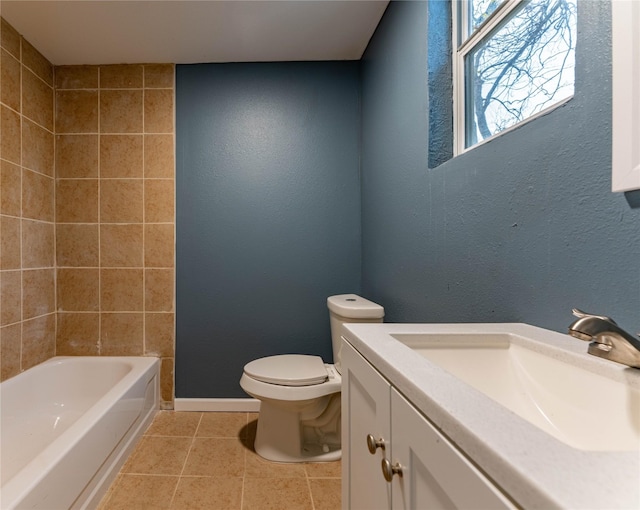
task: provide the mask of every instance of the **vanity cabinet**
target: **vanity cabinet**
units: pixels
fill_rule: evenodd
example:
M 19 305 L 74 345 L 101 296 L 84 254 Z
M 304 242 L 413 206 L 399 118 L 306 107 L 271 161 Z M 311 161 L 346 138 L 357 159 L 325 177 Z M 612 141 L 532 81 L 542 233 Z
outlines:
M 343 481 L 342 510 L 413 510 L 447 508 L 490 509 L 515 508 L 508 498 L 442 434 L 363 357 L 345 340 L 342 349 L 342 406 Z

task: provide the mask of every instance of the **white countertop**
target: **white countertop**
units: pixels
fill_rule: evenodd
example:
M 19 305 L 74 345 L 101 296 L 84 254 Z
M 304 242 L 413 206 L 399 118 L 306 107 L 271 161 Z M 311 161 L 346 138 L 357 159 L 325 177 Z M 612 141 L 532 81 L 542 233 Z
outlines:
M 419 355 L 389 335 L 420 333 L 427 331 L 435 334 L 468 333 L 495 333 L 512 334 L 513 341 L 614 380 L 623 381 L 629 386 L 640 390 L 640 369 L 631 368 L 586 354 L 587 344 L 567 335 L 524 324 L 354 324 L 344 324 L 343 335 L 364 357 L 423 413 L 520 506 L 529 509 L 569 508 L 574 509 L 640 509 L 640 450 L 620 452 L 588 451 L 572 448 L 526 421 L 485 395 Z M 631 402 L 632 410 L 639 413 L 636 426 L 640 427 L 640 402 Z

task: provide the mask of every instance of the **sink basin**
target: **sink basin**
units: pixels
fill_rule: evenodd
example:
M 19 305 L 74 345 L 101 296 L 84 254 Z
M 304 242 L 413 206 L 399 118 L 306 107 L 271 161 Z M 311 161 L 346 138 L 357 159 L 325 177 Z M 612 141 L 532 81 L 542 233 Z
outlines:
M 527 339 L 511 334 L 463 334 L 391 333 L 393 338 L 409 347 L 415 352 L 549 434 L 573 448 L 590 451 L 627 451 L 640 450 L 640 391 L 621 380 L 612 379 L 565 359 L 559 359 L 551 349 L 532 348 Z

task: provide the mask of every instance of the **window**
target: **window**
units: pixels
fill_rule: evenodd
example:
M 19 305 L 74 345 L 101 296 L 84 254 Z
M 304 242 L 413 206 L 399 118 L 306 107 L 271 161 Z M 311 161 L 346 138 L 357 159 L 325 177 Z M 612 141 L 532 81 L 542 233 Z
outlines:
M 577 0 L 454 0 L 453 12 L 454 52 L 454 70 L 455 148 L 458 153 L 566 101 L 573 95 L 575 59 Z

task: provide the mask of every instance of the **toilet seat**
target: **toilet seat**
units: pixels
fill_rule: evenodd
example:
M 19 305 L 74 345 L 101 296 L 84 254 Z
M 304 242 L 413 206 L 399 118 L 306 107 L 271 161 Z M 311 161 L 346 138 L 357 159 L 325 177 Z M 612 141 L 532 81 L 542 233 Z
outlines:
M 324 383 L 328 378 L 328 372 L 321 357 L 309 355 L 288 354 L 265 357 L 254 360 L 245 365 L 244 370 L 245 374 L 254 379 L 265 383 L 286 386 L 311 386 Z

